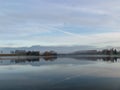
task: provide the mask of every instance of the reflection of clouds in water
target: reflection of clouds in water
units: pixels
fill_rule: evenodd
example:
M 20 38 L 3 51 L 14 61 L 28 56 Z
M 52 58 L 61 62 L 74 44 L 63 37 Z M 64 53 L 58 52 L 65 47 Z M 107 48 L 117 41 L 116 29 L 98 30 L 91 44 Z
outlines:
M 66 77 L 61 80 L 57 81 L 54 83 L 53 82 L 53 86 L 56 86 L 57 84 L 64 83 L 66 81 L 68 81 L 75 78 L 78 78 L 82 75 L 73 75 L 75 76 L 70 76 Z
M 33 58 L 29 59 L 31 58 L 25 59 L 27 58 L 20 59 L 22 58 L 17 59 L 13 59 L 9 60 L 10 59 L 4 60 L 5 59 L 1 60 L 0 61 L 0 66 L 5 65 L 28 65 L 37 66 L 46 65 L 61 64 L 80 64 L 78 65 L 82 64 L 80 65 L 90 64 L 97 63 L 95 62 L 90 60 L 86 60 L 82 59 L 78 61 L 77 59 L 67 58 L 56 58 L 50 57 L 52 58 L 47 58 L 47 60 L 43 58 L 39 59 L 41 58 L 34 58 L 36 59 Z
M 1 73 L 29 73 L 27 72 L 32 73 L 30 72 L 39 74 L 43 75 L 44 74 L 47 76 L 51 75 L 55 76 L 53 75 L 60 76 L 67 76 L 62 80 L 68 80 L 76 77 L 83 76 L 87 76 L 104 77 L 120 77 L 119 68 L 120 68 L 120 64 L 118 63 L 99 62 L 98 61 L 94 62 L 96 61 L 79 60 L 70 59 L 69 57 L 69 59 L 65 58 L 63 60 L 59 58 L 55 61 L 51 63 L 52 62 L 45 62 L 41 61 L 41 65 L 39 67 L 35 67 L 28 65 L 14 65 L 8 66 L 10 65 L 2 66 L 1 65 L 0 72 Z
M 103 63 L 99 64 L 100 63 L 93 65 L 80 66 L 82 65 L 75 65 L 69 66 L 69 65 L 65 67 L 61 68 L 63 67 L 59 68 L 61 69 L 57 68 L 56 67 L 56 71 L 54 68 L 54 74 L 51 75 L 56 75 L 58 77 L 56 81 L 53 81 L 55 82 L 51 85 L 54 87 L 57 85 L 59 85 L 65 82 L 70 82 L 78 79 L 82 77 L 86 77 L 93 78 L 91 77 L 96 78 L 102 78 L 100 79 L 104 78 L 108 78 L 111 79 L 109 78 L 113 79 L 120 78 L 120 71 L 119 73 L 120 64 L 118 63 L 114 64 L 116 63 L 107 64 L 109 63 Z
M 95 64 L 101 61 L 104 62 L 113 62 L 111 63 L 119 62 L 119 58 L 115 57 L 73 57 L 69 58 L 71 57 L 66 58 L 62 58 L 52 57 L 47 57 L 46 59 L 44 58 L 29 58 L 25 59 L 27 58 L 24 58 L 20 59 L 22 58 L 7 60 L 0 60 L 0 66 L 3 65 L 28 65 L 37 66 L 48 65 L 63 64 L 69 64 L 84 65 L 91 64 Z
M 78 85 L 80 87 L 85 84 L 86 87 L 96 86 L 97 84 L 98 88 L 100 85 L 101 87 L 107 84 L 107 86 L 110 80 L 112 83 L 112 79 L 114 79 L 113 83 L 114 82 L 116 82 L 116 78 L 120 78 L 120 74 L 119 71 L 120 67 L 120 63 L 116 63 L 100 62 L 96 61 L 80 60 L 68 59 L 64 59 L 62 60 L 57 60 L 53 62 L 50 64 L 52 62 L 48 62 L 42 61 L 42 64 L 38 67 L 34 67 L 30 65 L 6 65 L 1 66 L 0 71 L 0 80 L 3 80 L 4 82 L 4 86 L 8 86 L 12 87 L 23 86 L 35 87 L 44 88 L 52 88 L 54 89 L 49 89 L 47 90 L 51 90 L 59 88 L 63 86 L 73 87 Z M 109 80 L 107 81 L 102 79 L 109 78 Z M 83 81 L 89 83 L 82 83 Z M 0 81 L 0 85 L 2 84 Z M 9 80 L 9 82 L 6 81 Z M 112 85 L 115 86 L 115 84 Z M 99 82 L 101 83 L 96 83 Z M 43 89 L 38 89 L 41 90 Z M 1 85 L 0 87 L 2 87 Z M 64 90 L 66 90 L 65 88 Z M 101 90 L 103 90 L 102 88 Z M 90 81 L 91 80 L 93 81 Z
M 75 77 L 76 75 L 79 76 L 79 75 L 84 76 L 88 76 L 103 77 L 111 77 L 115 78 L 116 77 L 120 77 L 119 68 L 120 68 L 120 64 L 114 64 L 116 63 L 112 64 L 102 63 L 101 64 L 97 64 L 93 65 L 95 64 L 87 65 L 82 65 L 84 66 L 78 65 L 57 65 L 51 66 L 49 67 L 48 65 L 49 71 L 51 67 L 51 73 L 53 70 L 55 74 L 60 75 L 66 75 L 68 77 Z M 43 72 L 45 70 L 44 68 Z

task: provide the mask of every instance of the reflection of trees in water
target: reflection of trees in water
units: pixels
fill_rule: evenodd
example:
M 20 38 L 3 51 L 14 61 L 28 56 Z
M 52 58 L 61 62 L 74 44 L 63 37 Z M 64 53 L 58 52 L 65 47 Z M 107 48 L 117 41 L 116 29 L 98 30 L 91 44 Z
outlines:
M 9 63 L 12 63 L 10 64 L 15 63 L 13 64 L 26 63 L 26 62 L 29 63 L 40 62 L 41 59 L 47 61 L 54 61 L 59 57 L 55 56 L 45 56 L 41 57 L 29 58 L 18 58 L 9 60 Z M 78 60 L 85 60 L 96 61 L 101 60 L 107 62 L 118 62 L 116 61 L 120 58 L 116 57 L 77 57 L 79 56 L 75 57 L 76 56 L 72 57 L 66 57 L 68 58 L 72 58 Z M 5 60 L 3 59 L 4 60 L 0 60 L 1 65 L 3 63 L 4 63 Z M 61 57 L 61 59 L 63 58 L 65 57 Z M 7 58 L 7 60 L 8 60 L 8 59 Z
M 15 59 L 10 61 L 12 62 L 19 63 L 32 62 L 38 62 L 43 58 L 43 60 L 48 61 L 53 61 L 57 59 L 57 57 L 49 57 L 45 56 L 47 57 L 38 58 L 40 57 L 36 58 L 32 58 L 20 59 Z
M 116 61 L 120 58 L 116 57 L 71 57 L 78 60 L 88 60 L 93 61 L 102 60 L 108 62 L 118 62 Z
M 53 61 L 57 59 L 57 56 L 49 57 L 50 56 L 46 56 L 42 58 L 46 61 Z
M 33 58 L 28 57 L 24 58 L 26 57 L 22 58 L 24 57 L 18 58 L 0 58 L 0 65 L 7 65 L 20 64 L 24 64 L 24 65 L 28 64 L 34 66 L 39 66 L 40 65 L 40 61 L 44 60 L 45 61 L 53 61 L 57 59 L 57 57 L 53 56 L 55 57 L 51 56 L 53 57 L 48 56 L 50 57 L 43 56 L 45 57 L 31 57 Z
M 14 59 L 16 60 L 11 60 L 11 61 L 16 63 L 20 63 L 23 62 L 21 63 L 30 62 L 39 62 L 40 58 L 34 58 L 30 59 L 31 58 L 27 59 L 16 59 L 18 60 Z
M 39 58 L 35 58 L 21 59 L 11 60 L 11 61 L 16 63 L 20 63 L 23 62 L 21 63 L 30 62 L 38 62 L 42 59 L 46 61 L 54 61 L 59 57 L 55 56 L 51 56 L 53 57 L 47 56 L 45 56 L 40 58 L 38 57 Z M 77 60 L 87 60 L 94 61 L 101 60 L 107 62 L 118 62 L 116 61 L 120 58 L 116 57 L 71 57 L 69 58 L 73 58 Z
M 108 61 L 113 62 L 117 62 L 118 57 L 103 57 L 102 59 L 103 61 L 107 61 L 108 63 Z

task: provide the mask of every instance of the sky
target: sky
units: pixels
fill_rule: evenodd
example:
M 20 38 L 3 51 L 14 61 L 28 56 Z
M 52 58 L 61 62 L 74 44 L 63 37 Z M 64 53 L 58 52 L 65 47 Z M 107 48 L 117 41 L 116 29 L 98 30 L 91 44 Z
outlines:
M 34 45 L 51 46 L 59 46 L 63 45 L 67 46 L 78 45 L 86 45 L 102 47 L 107 46 L 119 46 L 120 44 L 120 0 L 0 0 L 0 47 L 15 47 L 30 46 Z

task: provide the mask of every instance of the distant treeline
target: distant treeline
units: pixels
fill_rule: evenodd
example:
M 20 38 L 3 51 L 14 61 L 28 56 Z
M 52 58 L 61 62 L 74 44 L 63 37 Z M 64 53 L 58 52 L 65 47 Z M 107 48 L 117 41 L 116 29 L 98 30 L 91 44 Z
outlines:
M 61 54 L 56 53 L 58 52 L 52 51 L 46 51 L 42 53 L 39 51 L 31 51 L 19 50 L 11 51 L 11 54 L 0 54 L 0 56 L 4 56 L 6 55 L 10 56 L 8 55 L 13 56 L 19 55 L 23 56 L 21 55 L 26 56 L 55 56 L 62 55 L 60 56 L 70 55 L 68 56 L 73 55 L 120 55 L 120 51 L 116 49 L 112 49 L 114 48 L 110 49 L 98 50 L 90 50 L 78 51 L 71 53 L 63 54 L 65 53 Z
M 81 51 L 73 52 L 75 53 L 71 53 L 69 54 L 76 55 L 120 55 L 120 51 L 119 51 L 115 49 L 105 49 L 100 51 L 96 50 L 91 50 Z
M 16 50 L 14 53 L 12 50 L 11 54 L 19 55 L 32 56 L 57 56 L 57 53 L 54 51 L 45 51 L 44 53 L 40 53 L 40 51 L 30 51 L 20 50 Z

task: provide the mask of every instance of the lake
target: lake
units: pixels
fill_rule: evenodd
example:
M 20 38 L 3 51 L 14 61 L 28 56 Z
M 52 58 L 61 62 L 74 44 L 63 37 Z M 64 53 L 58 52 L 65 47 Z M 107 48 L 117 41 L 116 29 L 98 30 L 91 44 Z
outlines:
M 118 58 L 112 58 L 108 57 L 104 58 L 80 57 L 75 57 L 71 58 L 67 57 L 66 58 L 60 57 L 62 58 L 58 58 L 54 57 L 56 58 L 43 58 L 15 59 L 4 59 L 0 60 L 0 90 L 120 90 L 120 59 Z

